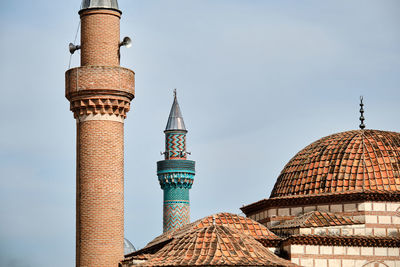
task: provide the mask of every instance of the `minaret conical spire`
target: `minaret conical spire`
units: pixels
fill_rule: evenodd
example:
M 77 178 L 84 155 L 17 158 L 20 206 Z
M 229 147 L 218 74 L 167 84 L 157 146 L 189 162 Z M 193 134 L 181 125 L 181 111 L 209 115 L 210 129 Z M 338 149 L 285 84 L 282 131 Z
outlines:
M 182 114 L 180 108 L 177 98 L 177 93 L 175 88 L 174 91 L 174 99 L 169 116 L 165 131 L 176 130 L 178 130 L 187 131 L 184 122 Z

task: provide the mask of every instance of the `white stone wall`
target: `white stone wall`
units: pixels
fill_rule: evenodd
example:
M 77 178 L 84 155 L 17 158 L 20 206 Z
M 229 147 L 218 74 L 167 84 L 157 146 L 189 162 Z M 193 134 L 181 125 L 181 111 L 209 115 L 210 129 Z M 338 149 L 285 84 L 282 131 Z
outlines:
M 372 247 L 351 247 L 329 246 L 294 245 L 291 245 L 284 248 L 291 258 L 291 261 L 301 266 L 310 267 L 360 267 L 367 266 L 376 267 L 371 263 L 382 263 L 387 265 L 377 265 L 379 266 L 400 267 L 400 248 Z
M 355 225 L 336 226 L 326 227 L 306 228 L 302 228 L 299 230 L 299 234 L 306 234 L 327 235 L 364 235 L 366 234 L 365 229 L 365 225 L 363 224 L 359 224 Z
M 315 210 L 338 213 L 342 215 L 351 217 L 365 223 L 362 229 L 348 229 L 347 234 L 345 229 L 340 229 L 343 234 L 370 235 L 383 236 L 400 236 L 400 202 L 364 202 L 360 203 L 349 203 L 325 205 L 315 205 L 292 207 L 271 208 L 252 215 L 249 217 L 269 227 L 276 225 L 283 221 L 289 220 L 307 212 Z M 306 232 L 311 230 L 305 230 Z

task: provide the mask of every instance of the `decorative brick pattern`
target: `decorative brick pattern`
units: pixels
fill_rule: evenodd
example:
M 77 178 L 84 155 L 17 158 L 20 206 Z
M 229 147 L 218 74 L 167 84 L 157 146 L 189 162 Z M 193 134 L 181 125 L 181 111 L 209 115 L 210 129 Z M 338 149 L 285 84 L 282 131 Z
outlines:
M 165 158 L 166 160 L 171 159 L 186 159 L 187 155 L 186 154 L 186 133 L 181 133 L 167 132 L 165 136 L 166 138 L 166 148 Z
M 354 191 L 361 190 L 369 190 L 400 191 L 400 133 L 374 130 L 356 130 L 340 133 L 325 137 L 313 143 L 302 150 L 293 158 L 289 162 L 282 171 L 277 181 L 271 194 L 271 198 L 292 195 L 304 195 Z
M 186 224 L 190 223 L 190 206 L 188 200 L 187 202 L 179 201 L 164 201 L 163 223 L 163 227 L 164 231 L 168 231 L 179 228 Z

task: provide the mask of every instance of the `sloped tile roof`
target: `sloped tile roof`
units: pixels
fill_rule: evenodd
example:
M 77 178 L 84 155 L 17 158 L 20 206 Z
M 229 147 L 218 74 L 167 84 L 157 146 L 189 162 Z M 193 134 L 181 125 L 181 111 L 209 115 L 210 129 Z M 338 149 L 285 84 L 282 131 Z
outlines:
M 270 228 L 274 230 L 290 228 L 305 228 L 318 227 L 339 226 L 348 225 L 361 224 L 361 222 L 346 216 L 342 216 L 334 213 L 329 212 L 315 211 L 310 212 L 306 213 L 295 218 L 291 220 L 286 221 Z
M 284 168 L 279 176 L 272 192 L 270 198 L 299 195 L 309 195 L 344 192 L 371 191 L 400 192 L 400 133 L 375 130 L 354 130 L 335 134 L 325 137 L 311 144 L 302 150 L 293 157 Z
M 176 237 L 183 235 L 187 232 L 200 228 L 212 225 L 214 220 L 216 225 L 221 225 L 229 227 L 236 229 L 257 239 L 265 239 L 279 242 L 280 238 L 263 225 L 249 218 L 243 217 L 235 214 L 229 213 L 219 213 L 198 220 L 192 223 L 177 229 L 169 231 L 157 237 L 146 245 L 147 246 L 140 251 L 150 251 L 153 247 L 157 247 L 161 244 L 162 245 L 166 242 Z M 274 246 L 275 244 L 270 245 Z
M 174 239 L 153 255 L 146 261 L 136 266 L 297 266 L 289 261 L 282 259 L 271 252 L 259 242 L 250 234 L 246 234 L 246 231 L 242 231 L 228 226 L 214 224 L 206 224 L 199 227 L 194 227 Z M 131 258 L 126 258 L 122 263 L 123 267 L 130 267 Z

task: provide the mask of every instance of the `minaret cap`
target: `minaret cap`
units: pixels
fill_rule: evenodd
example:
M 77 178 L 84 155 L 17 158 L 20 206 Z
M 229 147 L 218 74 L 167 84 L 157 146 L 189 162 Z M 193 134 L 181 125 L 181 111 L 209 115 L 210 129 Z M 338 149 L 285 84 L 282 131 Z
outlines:
M 81 12 L 82 10 L 91 9 L 112 9 L 121 12 L 119 9 L 118 2 L 117 0 L 82 0 L 81 8 Z
M 177 99 L 176 88 L 174 91 L 174 100 L 169 116 L 165 131 L 176 130 L 187 131 L 185 127 L 184 121 L 182 116 L 181 112 Z

